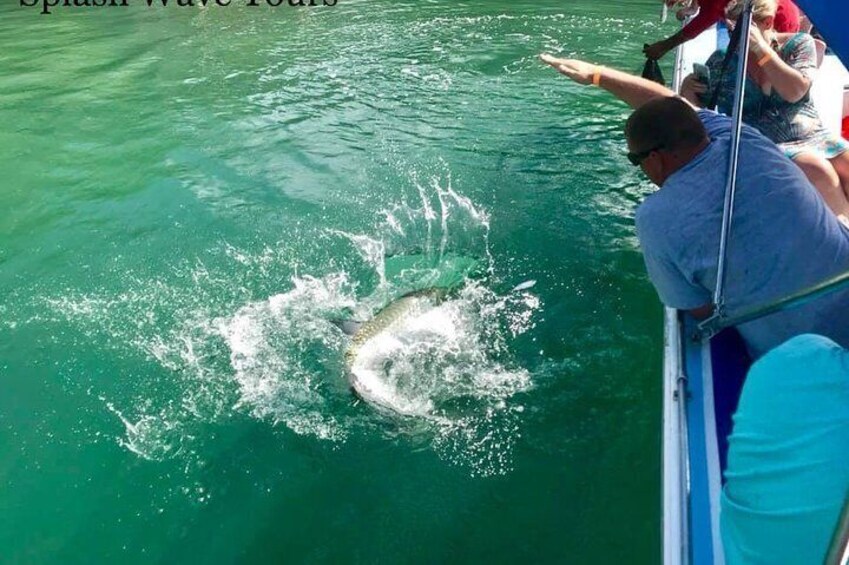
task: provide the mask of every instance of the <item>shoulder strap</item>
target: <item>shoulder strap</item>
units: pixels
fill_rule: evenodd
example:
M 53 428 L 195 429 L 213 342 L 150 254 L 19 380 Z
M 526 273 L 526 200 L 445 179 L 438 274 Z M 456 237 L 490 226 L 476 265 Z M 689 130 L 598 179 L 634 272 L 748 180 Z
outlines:
M 707 108 L 712 110 L 716 109 L 720 90 L 723 79 L 729 67 L 735 53 L 738 49 L 743 25 L 737 25 L 732 32 L 726 52 L 720 68 L 720 72 L 709 101 Z

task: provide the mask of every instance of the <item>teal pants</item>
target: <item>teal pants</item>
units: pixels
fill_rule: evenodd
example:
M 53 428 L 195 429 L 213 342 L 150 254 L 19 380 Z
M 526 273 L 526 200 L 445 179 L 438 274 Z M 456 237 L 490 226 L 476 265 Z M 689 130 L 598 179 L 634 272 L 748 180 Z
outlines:
M 720 523 L 727 564 L 818 565 L 823 561 L 849 489 L 849 352 L 825 337 L 813 335 L 802 335 L 791 339 L 764 355 L 752 366 L 743 389 L 730 438 L 726 482 L 722 492 Z

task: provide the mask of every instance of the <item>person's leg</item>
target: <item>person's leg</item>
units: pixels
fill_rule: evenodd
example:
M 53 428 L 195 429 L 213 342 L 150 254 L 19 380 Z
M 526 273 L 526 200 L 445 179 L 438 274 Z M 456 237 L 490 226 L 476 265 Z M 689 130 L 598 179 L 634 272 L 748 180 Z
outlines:
M 849 151 L 847 151 L 829 160 L 829 161 L 839 177 L 842 189 L 847 198 L 849 198 Z
M 849 485 L 849 352 L 827 338 L 808 334 L 795 337 L 767 353 L 753 364 L 747 376 L 734 417 L 733 431 L 729 439 L 728 461 L 721 499 L 720 523 L 727 565 L 761 563 L 776 565 L 823 564 Z
M 817 154 L 809 152 L 802 152 L 793 157 L 794 161 L 802 170 L 821 195 L 828 206 L 835 214 L 849 217 L 849 200 L 836 170 L 832 163 Z

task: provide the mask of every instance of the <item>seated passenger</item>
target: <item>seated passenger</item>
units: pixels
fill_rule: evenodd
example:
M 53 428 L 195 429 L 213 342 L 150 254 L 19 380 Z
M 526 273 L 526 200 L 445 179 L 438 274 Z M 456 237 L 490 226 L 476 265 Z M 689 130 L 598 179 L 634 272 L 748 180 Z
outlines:
M 703 318 L 712 311 L 732 124 L 732 119 L 711 111 L 699 111 L 661 85 L 628 74 L 580 61 L 541 55 L 542 60 L 580 84 L 598 84 L 635 108 L 625 127 L 630 161 L 662 189 L 648 196 L 636 211 L 636 227 L 650 277 L 664 303 Z M 775 300 L 849 270 L 849 231 L 837 220 L 802 173 L 779 149 L 754 128 L 742 125 L 737 197 L 726 266 L 727 313 L 731 314 Z M 817 332 L 849 347 L 849 290 L 827 295 L 790 310 L 779 312 L 737 327 L 754 358 L 799 333 Z
M 699 10 L 698 15 L 675 34 L 666 39 L 644 46 L 644 52 L 650 59 L 658 59 L 674 48 L 696 37 L 722 18 L 726 7 L 730 0 L 702 0 L 698 2 Z M 779 0 L 774 26 L 777 31 L 794 33 L 800 30 L 800 11 L 791 0 Z
M 829 131 L 823 124 L 810 96 L 810 88 L 817 66 L 816 45 L 809 34 L 776 34 L 772 28 L 777 5 L 774 0 L 753 0 L 753 22 L 749 56 L 748 75 L 742 120 L 756 128 L 773 141 L 802 169 L 834 212 L 849 219 L 849 143 Z M 719 89 L 717 100 L 720 111 L 731 115 L 734 100 L 737 57 L 733 58 L 730 66 L 723 74 L 722 65 L 725 53 L 717 50 L 706 63 L 710 71 L 710 85 L 704 85 L 692 75 L 685 78 L 682 84 L 682 95 L 695 105 L 704 105 L 714 94 L 714 89 Z M 742 7 L 738 3 L 729 12 L 729 17 L 736 20 Z
M 734 418 L 734 428 L 729 440 L 728 463 L 721 498 L 720 526 L 727 565 L 749 564 L 790 565 L 823 563 L 849 491 L 849 352 L 828 339 L 817 335 L 801 335 L 786 342 L 762 357 L 749 371 Z

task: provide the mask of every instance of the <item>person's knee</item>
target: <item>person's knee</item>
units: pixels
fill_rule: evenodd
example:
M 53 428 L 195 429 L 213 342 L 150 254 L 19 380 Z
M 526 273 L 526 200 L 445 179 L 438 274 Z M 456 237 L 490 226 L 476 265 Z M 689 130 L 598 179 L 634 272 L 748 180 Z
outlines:
M 803 171 L 811 182 L 813 184 L 819 188 L 826 188 L 839 187 L 841 183 L 837 172 L 834 166 L 826 160 L 813 156 L 802 154 L 793 159 Z
M 829 161 L 839 178 L 845 188 L 849 183 L 849 151 L 841 154 Z

